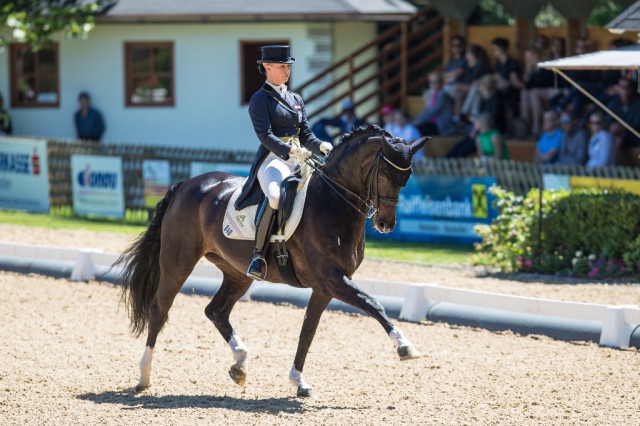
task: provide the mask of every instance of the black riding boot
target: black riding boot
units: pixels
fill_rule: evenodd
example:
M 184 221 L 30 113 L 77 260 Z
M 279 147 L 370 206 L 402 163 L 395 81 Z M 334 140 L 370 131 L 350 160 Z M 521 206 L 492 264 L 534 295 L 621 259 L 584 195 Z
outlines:
M 272 234 L 277 214 L 277 210 L 272 209 L 266 197 L 264 201 L 260 206 L 256 218 L 256 231 L 255 246 L 252 259 L 247 271 L 247 276 L 254 278 L 256 280 L 264 280 L 267 273 L 267 267 L 265 257 Z

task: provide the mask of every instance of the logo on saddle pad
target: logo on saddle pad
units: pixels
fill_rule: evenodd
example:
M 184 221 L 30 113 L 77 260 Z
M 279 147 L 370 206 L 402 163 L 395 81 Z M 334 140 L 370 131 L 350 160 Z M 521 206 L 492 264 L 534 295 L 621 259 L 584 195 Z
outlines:
M 254 240 L 255 236 L 255 216 L 259 205 L 250 206 L 238 211 L 233 207 L 242 189 L 241 185 L 232 195 L 227 206 L 222 226 L 223 228 L 223 233 L 227 238 L 245 240 Z M 285 240 L 289 239 L 299 224 L 302 214 L 306 197 L 309 179 L 307 179 L 298 191 L 294 201 L 293 208 L 285 227 Z M 271 242 L 275 242 L 275 235 L 271 238 Z

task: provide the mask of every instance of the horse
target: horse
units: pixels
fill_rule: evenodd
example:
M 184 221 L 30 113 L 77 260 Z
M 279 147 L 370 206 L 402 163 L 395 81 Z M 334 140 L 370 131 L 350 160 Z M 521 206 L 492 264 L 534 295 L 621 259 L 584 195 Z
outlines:
M 396 347 L 401 361 L 421 356 L 413 344 L 390 320 L 379 302 L 358 288 L 351 278 L 364 258 L 366 218 L 372 216 L 374 227 L 381 233 L 392 232 L 396 222 L 395 214 L 401 188 L 405 186 L 411 174 L 411 158 L 430 138 L 422 138 L 410 145 L 376 126 L 367 126 L 346 134 L 309 179 L 306 199 L 301 220 L 298 227 L 287 242 L 293 267 L 300 284 L 312 290 L 306 311 L 289 380 L 296 388 L 298 397 L 312 397 L 317 395 L 302 374 L 304 363 L 322 314 L 333 298 L 358 308 L 374 318 L 380 323 Z M 217 266 L 223 273 L 222 284 L 203 312 L 230 346 L 235 362 L 228 372 L 235 383 L 244 387 L 247 374 L 248 349 L 229 321 L 230 313 L 238 300 L 246 293 L 253 281 L 245 272 L 252 256 L 253 241 L 227 239 L 223 233 L 222 224 L 228 202 L 232 195 L 244 182 L 244 177 L 215 171 L 174 184 L 158 203 L 147 229 L 121 255 L 116 263 L 122 266 L 119 280 L 122 287 L 121 302 L 126 305 L 132 333 L 138 338 L 147 328 L 148 333 L 144 353 L 140 363 L 140 378 L 135 390 L 139 393 L 150 386 L 152 361 L 158 335 L 168 318 L 168 313 L 177 294 L 202 256 Z M 267 256 L 267 282 L 285 283 L 273 256 Z

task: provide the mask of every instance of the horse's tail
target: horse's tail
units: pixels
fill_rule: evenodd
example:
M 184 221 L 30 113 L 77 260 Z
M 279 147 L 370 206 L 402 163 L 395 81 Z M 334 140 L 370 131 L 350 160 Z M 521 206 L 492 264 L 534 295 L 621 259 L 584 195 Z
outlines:
M 160 269 L 159 262 L 161 242 L 161 228 L 164 215 L 172 199 L 182 182 L 173 185 L 167 192 L 164 198 L 157 203 L 154 215 L 146 231 L 139 236 L 130 247 L 122 253 L 114 265 L 123 265 L 123 270 L 119 277 L 119 281 L 122 286 L 122 293 L 121 300 L 127 308 L 131 332 L 138 337 L 146 328 L 149 320 L 150 310 L 150 305 L 157 291 L 160 278 Z

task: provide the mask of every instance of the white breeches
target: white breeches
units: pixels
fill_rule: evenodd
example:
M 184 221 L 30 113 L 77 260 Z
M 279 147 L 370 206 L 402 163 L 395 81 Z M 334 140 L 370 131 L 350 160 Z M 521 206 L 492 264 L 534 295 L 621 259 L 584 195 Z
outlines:
M 268 199 L 272 209 L 276 210 L 278 209 L 280 194 L 280 185 L 285 178 L 290 175 L 293 169 L 298 163 L 297 159 L 291 158 L 285 161 L 271 152 L 265 159 L 259 169 L 257 175 L 258 180 L 262 190 Z

